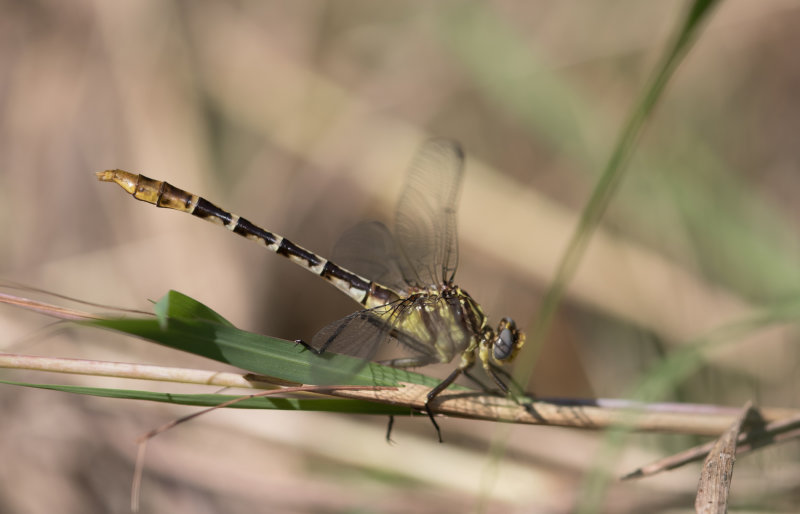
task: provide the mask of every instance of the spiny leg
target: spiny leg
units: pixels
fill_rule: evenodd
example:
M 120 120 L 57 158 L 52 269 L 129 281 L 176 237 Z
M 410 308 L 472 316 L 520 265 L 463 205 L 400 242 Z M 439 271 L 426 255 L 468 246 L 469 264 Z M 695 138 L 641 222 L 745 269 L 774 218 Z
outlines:
M 391 438 L 391 433 L 393 428 L 394 422 L 394 417 L 393 415 L 389 415 L 389 416 L 386 433 L 386 440 L 387 444 L 393 444 L 394 442 Z
M 495 384 L 499 387 L 504 395 L 509 395 L 509 388 L 499 377 L 496 369 L 490 366 L 488 366 L 485 368 L 490 377 L 494 380 Z
M 453 383 L 463 370 L 460 367 L 455 370 L 444 380 L 431 390 L 427 395 L 424 409 L 432 423 L 437 433 L 438 442 L 443 442 L 440 428 L 434 417 L 429 405 L 432 400 Z M 400 368 L 419 367 L 439 362 L 435 355 L 427 355 L 421 356 L 394 359 L 383 361 L 379 361 L 380 364 Z M 388 429 L 391 430 L 391 423 Z
M 485 394 L 490 395 L 502 395 L 502 390 L 499 391 L 496 389 L 491 388 L 480 379 L 471 372 L 464 371 L 464 374 L 467 378 L 477 385 Z
M 452 384 L 464 370 L 460 367 L 454 370 L 451 374 L 428 393 L 424 408 L 436 430 L 438 439 L 441 444 L 443 441 L 440 428 L 434 417 L 432 410 L 430 408 L 430 404 L 435 398 Z
M 464 375 L 480 387 L 484 393 L 501 397 L 509 398 L 519 405 L 525 406 L 530 404 L 536 396 L 533 393 L 527 392 L 516 382 L 511 374 L 503 368 L 491 362 L 488 364 L 491 368 L 489 374 L 497 385 L 499 389 L 492 389 L 476 377 L 470 372 L 464 370 Z M 503 383 L 502 379 L 507 381 Z M 499 376 L 503 377 L 500 380 Z M 509 388 L 508 384 L 512 385 Z
M 533 399 L 533 395 L 526 392 L 514 379 L 508 371 L 491 362 L 486 362 L 483 366 L 488 375 L 491 377 L 500 389 L 503 397 L 509 398 L 517 404 L 526 408 L 532 404 Z M 465 375 L 477 383 L 483 388 L 485 392 L 490 392 L 483 383 L 477 380 L 465 371 Z M 514 391 L 513 394 L 507 384 L 501 380 L 500 376 L 503 376 L 513 387 Z
M 533 393 L 526 392 L 522 386 L 520 386 L 509 372 L 493 363 L 489 363 L 493 372 L 497 374 L 502 376 L 512 387 L 506 389 L 506 394 L 508 394 L 508 389 L 513 389 L 517 395 L 532 398 L 535 396 Z
M 308 343 L 306 342 L 302 339 L 296 339 L 295 338 L 294 343 L 303 347 L 303 351 L 307 350 L 318 356 L 323 354 L 325 350 L 318 350 Z

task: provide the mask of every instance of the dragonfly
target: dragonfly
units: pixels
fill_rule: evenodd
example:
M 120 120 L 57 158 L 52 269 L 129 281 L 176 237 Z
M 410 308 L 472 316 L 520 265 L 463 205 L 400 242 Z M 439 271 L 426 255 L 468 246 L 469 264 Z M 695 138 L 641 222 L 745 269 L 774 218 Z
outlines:
M 327 352 L 342 353 L 361 358 L 362 362 L 372 360 L 379 349 L 389 343 L 399 343 L 404 356 L 377 362 L 397 368 L 415 368 L 437 363 L 449 363 L 458 357 L 457 367 L 427 394 L 424 409 L 434 426 L 441 443 L 441 433 L 430 404 L 462 374 L 468 375 L 477 361 L 505 395 L 510 391 L 499 375 L 509 376 L 501 367 L 513 361 L 525 342 L 525 335 L 510 317 L 502 318 L 495 329 L 491 327 L 481 307 L 469 294 L 454 283 L 458 259 L 456 212 L 465 159 L 460 144 L 446 139 L 432 139 L 423 144 L 413 159 L 396 209 L 393 231 L 380 222 L 362 223 L 343 234 L 332 253 L 349 266 L 343 267 L 202 198 L 165 182 L 117 169 L 97 173 L 98 180 L 116 183 L 138 200 L 164 208 L 182 211 L 224 227 L 288 259 L 325 280 L 357 302 L 362 309 L 328 325 L 315 334 L 310 344 L 296 341 L 319 356 Z

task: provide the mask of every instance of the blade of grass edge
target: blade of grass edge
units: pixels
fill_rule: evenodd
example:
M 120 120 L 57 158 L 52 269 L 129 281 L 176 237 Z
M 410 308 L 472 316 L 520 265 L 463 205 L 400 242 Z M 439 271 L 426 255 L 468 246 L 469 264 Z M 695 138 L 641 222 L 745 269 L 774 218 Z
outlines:
M 433 387 L 441 380 L 405 370 L 393 368 L 347 356 L 330 353 L 318 356 L 293 342 L 240 330 L 231 325 L 211 309 L 191 298 L 176 292 L 171 292 L 158 302 L 159 319 L 126 318 L 83 321 L 79 324 L 110 329 L 139 337 L 165 346 L 236 366 L 247 371 L 295 383 L 326 385 L 368 385 L 397 386 L 399 382 L 408 382 Z M 347 381 L 342 383 L 319 383 L 320 376 L 338 378 Z M 344 370 L 358 370 L 353 374 L 344 375 L 340 372 Z
M 662 58 L 649 84 L 644 88 L 643 93 L 625 124 L 609 160 L 582 213 L 577 227 L 560 262 L 554 279 L 546 293 L 531 330 L 531 349 L 522 355 L 514 376 L 522 383 L 527 383 L 540 348 L 549 329 L 558 306 L 583 256 L 593 234 L 624 177 L 626 166 L 640 137 L 646 120 L 650 115 L 667 84 L 694 41 L 700 28 L 720 0 L 695 0 L 690 6 L 673 42 Z M 598 461 L 581 485 L 576 512 L 586 513 L 601 511 L 610 478 L 605 470 L 605 462 Z M 618 446 L 622 444 L 622 438 L 610 436 Z
M 645 123 L 677 67 L 691 46 L 702 23 L 719 0 L 694 0 L 673 43 L 664 55 L 625 124 L 604 170 L 580 216 L 579 222 L 560 261 L 554 278 L 547 291 L 529 332 L 530 345 L 521 354 L 516 369 L 515 378 L 521 383 L 527 383 L 539 350 L 552 322 L 553 317 L 597 227 L 625 175 L 626 168 Z
M 582 213 L 577 226 L 559 263 L 555 276 L 534 319 L 529 324 L 529 342 L 518 358 L 513 376 L 517 383 L 527 384 L 544 339 L 548 332 L 554 315 L 568 285 L 575 273 L 593 234 L 624 177 L 625 168 L 642 131 L 644 123 L 653 110 L 673 73 L 690 47 L 701 25 L 719 0 L 695 0 L 689 7 L 672 43 L 667 49 L 622 129 L 612 153 Z M 486 497 L 494 481 L 488 477 L 494 476 L 504 451 L 508 428 L 504 426 L 493 439 L 490 462 L 484 474 L 487 478 L 481 485 L 483 492 L 482 497 Z M 583 502 L 578 507 L 583 511 L 593 510 L 588 505 L 594 505 L 595 510 L 599 504 Z
M 154 305 L 153 309 L 156 316 L 162 326 L 165 326 L 169 318 L 191 320 L 204 320 L 232 327 L 235 326 L 217 312 L 203 304 L 175 290 L 171 290 Z
M 406 415 L 417 414 L 407 407 L 360 400 L 332 398 L 293 398 L 260 397 L 245 399 L 225 408 L 315 411 L 378 415 Z M 0 380 L 2 384 L 64 392 L 68 393 L 108 398 L 142 400 L 191 406 L 212 407 L 242 397 L 235 395 L 209 394 L 178 394 L 148 391 L 65 385 L 39 384 L 4 380 Z

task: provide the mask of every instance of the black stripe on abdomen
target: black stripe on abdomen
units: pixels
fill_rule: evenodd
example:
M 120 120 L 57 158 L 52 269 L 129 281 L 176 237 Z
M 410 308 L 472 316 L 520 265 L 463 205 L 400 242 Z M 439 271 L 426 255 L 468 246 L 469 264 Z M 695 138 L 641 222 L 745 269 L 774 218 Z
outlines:
M 337 279 L 349 283 L 354 288 L 368 292 L 370 291 L 370 282 L 366 281 L 360 277 L 348 271 L 329 261 L 328 261 L 320 274 L 323 278 L 330 279 Z
M 278 249 L 275 252 L 279 254 L 287 257 L 293 260 L 301 260 L 306 262 L 309 269 L 321 266 L 325 261 L 325 260 L 313 253 L 297 245 L 285 238 L 283 238 Z
M 197 204 L 190 214 L 194 215 L 203 219 L 228 226 L 233 219 L 233 215 L 203 198 L 199 198 Z
M 233 232 L 239 235 L 250 238 L 254 237 L 263 240 L 268 245 L 275 245 L 279 242 L 280 237 L 264 229 L 255 225 L 245 218 L 239 218 L 236 226 L 233 230 Z

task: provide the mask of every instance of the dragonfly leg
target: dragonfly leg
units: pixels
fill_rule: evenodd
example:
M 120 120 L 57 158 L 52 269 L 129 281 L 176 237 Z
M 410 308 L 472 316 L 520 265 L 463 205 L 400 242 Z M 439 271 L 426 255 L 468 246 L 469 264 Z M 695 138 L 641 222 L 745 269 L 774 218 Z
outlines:
M 491 388 L 481 380 L 468 371 L 464 371 L 464 375 L 478 386 L 484 393 L 489 394 L 498 394 L 497 390 Z
M 321 355 L 323 354 L 325 350 L 324 349 L 320 350 L 317 349 L 312 346 L 308 343 L 301 339 L 295 339 L 294 343 L 302 346 L 304 350 L 306 350 L 310 351 L 316 355 Z
M 440 428 L 434 417 L 433 413 L 430 408 L 430 403 L 442 392 L 453 383 L 460 374 L 464 371 L 459 367 L 454 370 L 451 374 L 428 393 L 424 408 L 436 430 L 439 442 L 443 442 Z
M 491 370 L 498 375 L 501 375 L 507 382 L 515 392 L 516 394 L 530 398 L 534 398 L 535 396 L 532 392 L 527 392 L 516 382 L 511 374 L 503 368 L 500 367 L 490 362 Z M 494 380 L 497 380 L 496 376 Z
M 430 408 L 430 402 L 443 391 L 453 383 L 464 370 L 460 367 L 455 370 L 445 379 L 430 391 L 427 395 L 424 409 L 432 423 L 437 433 L 437 437 L 440 443 L 443 442 L 440 428 L 434 417 L 432 410 Z M 398 368 L 413 367 L 419 367 L 438 362 L 440 361 L 434 356 L 420 356 L 394 359 L 378 362 L 381 364 Z M 391 423 L 389 428 L 391 430 Z
M 386 433 L 386 440 L 387 444 L 393 444 L 394 442 L 391 438 L 391 433 L 393 428 L 394 422 L 394 416 L 390 414 L 388 421 Z
M 514 401 L 519 405 L 525 405 L 531 402 L 535 397 L 534 393 L 527 392 L 517 383 L 509 372 L 493 363 L 489 363 L 490 369 L 488 373 L 499 387 L 499 389 L 490 389 L 487 385 L 467 371 L 463 374 L 480 387 L 485 393 L 502 397 L 507 397 Z
M 508 395 L 509 389 L 507 385 L 502 381 L 498 375 L 499 369 L 494 368 L 490 366 L 485 368 L 489 375 L 494 381 L 503 393 L 504 395 Z
M 440 443 L 443 442 L 439 425 L 435 420 L 428 403 L 450 385 L 458 376 L 462 372 L 461 368 L 457 369 L 441 383 L 439 384 L 428 393 L 424 407 L 425 411 L 429 417 L 437 433 L 437 437 Z M 385 365 L 397 368 L 419 367 L 439 362 L 438 358 L 432 355 L 420 356 L 401 358 L 379 361 L 379 364 Z M 391 418 L 387 431 L 387 441 L 391 441 L 390 436 L 393 421 Z

